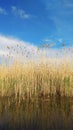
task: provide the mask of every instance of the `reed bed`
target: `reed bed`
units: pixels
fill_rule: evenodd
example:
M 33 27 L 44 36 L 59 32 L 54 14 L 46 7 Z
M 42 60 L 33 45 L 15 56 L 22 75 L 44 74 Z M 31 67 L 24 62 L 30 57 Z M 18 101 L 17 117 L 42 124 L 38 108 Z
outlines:
M 12 64 L 8 66 L 4 65 L 6 64 L 0 65 L 0 96 L 3 97 L 10 97 L 14 96 L 15 99 L 19 98 L 19 100 L 28 98 L 26 99 L 39 98 L 46 97 L 46 98 L 50 96 L 63 96 L 72 97 L 73 95 L 73 63 L 70 63 L 63 59 L 62 61 L 58 63 L 58 61 L 53 59 L 53 62 L 50 61 L 52 60 L 45 60 L 37 63 L 33 61 L 34 62 L 28 61 L 27 63 L 21 64 L 23 63 L 18 63 Z

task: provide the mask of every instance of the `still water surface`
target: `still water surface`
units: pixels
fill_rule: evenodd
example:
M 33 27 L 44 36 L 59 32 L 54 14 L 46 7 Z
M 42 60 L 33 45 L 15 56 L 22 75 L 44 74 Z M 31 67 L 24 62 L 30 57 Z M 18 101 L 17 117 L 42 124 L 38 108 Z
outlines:
M 36 100 L 22 101 L 20 104 L 17 100 L 16 103 L 13 98 L 3 99 L 0 98 L 0 130 L 73 130 L 73 99 L 69 98 L 59 98 L 53 97 L 55 98 L 50 97 L 52 98 L 44 99 L 44 97 L 41 101 L 41 99 Z

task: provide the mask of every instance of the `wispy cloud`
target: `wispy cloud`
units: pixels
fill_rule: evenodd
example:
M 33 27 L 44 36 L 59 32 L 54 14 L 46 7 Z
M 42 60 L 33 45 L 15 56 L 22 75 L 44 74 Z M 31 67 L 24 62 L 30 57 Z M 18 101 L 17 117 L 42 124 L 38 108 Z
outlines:
M 59 37 L 58 42 L 62 43 L 64 41 L 62 40 L 64 39 L 60 38 Z
M 71 0 L 63 0 L 64 4 L 64 5 L 67 9 L 68 7 L 72 8 L 73 6 L 73 1 Z
M 66 43 L 68 41 L 69 42 L 68 38 L 69 39 L 73 39 L 73 35 L 72 37 L 73 31 L 73 0 L 51 0 L 49 3 L 48 0 L 45 1 L 46 0 L 42 0 L 44 1 L 45 8 L 46 9 L 48 13 L 47 12 L 47 17 L 51 19 L 53 24 L 54 24 L 55 28 L 54 29 L 58 37 L 62 37 L 65 42 L 66 39 Z
M 12 6 L 11 8 L 13 13 L 14 13 L 14 15 L 18 16 L 23 19 L 29 19 L 30 17 L 31 16 L 22 9 L 17 8 L 16 6 Z
M 6 15 L 7 13 L 7 12 L 4 8 L 0 7 L 0 14 L 2 14 Z
M 73 8 L 73 4 L 67 4 L 64 6 L 72 8 L 71 7 Z

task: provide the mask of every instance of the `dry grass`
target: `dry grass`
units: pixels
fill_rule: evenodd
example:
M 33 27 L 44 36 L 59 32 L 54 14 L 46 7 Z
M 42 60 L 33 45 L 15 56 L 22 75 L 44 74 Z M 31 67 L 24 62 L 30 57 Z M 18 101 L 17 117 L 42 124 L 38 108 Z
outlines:
M 52 62 L 49 60 L 45 60 L 41 62 L 40 62 L 37 64 L 33 62 L 29 62 L 25 64 L 17 63 L 14 64 L 9 66 L 4 65 L 0 65 L 0 96 L 4 97 L 5 96 L 15 96 L 15 98 L 19 97 L 19 99 L 31 98 L 36 97 L 36 98 L 40 97 L 47 97 L 55 95 L 60 96 L 68 96 L 72 97 L 73 95 L 73 63 L 71 63 L 71 64 L 64 60 L 62 61 L 58 64 L 57 60 L 55 60 Z

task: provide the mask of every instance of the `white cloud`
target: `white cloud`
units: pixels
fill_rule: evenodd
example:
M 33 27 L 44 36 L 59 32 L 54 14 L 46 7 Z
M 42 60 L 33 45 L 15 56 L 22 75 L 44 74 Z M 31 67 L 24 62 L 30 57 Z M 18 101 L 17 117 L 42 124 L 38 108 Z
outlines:
M 30 59 L 30 57 L 33 58 L 36 56 L 37 56 L 37 47 L 32 44 L 31 44 L 28 42 L 23 41 L 18 39 L 13 38 L 1 35 L 0 36 L 0 57 L 6 57 L 7 58 L 10 54 L 11 59 L 13 57 L 15 59 L 19 59 L 17 60 L 24 59 L 24 62 L 26 59 Z
M 60 49 L 54 48 L 55 49 L 51 48 L 50 49 L 46 48 L 42 48 L 38 49 L 38 47 L 28 42 L 13 38 L 1 35 L 0 36 L 0 60 L 4 58 L 7 59 L 10 57 L 11 62 L 12 60 L 16 60 L 20 61 L 22 60 L 24 62 L 29 60 L 40 61 L 44 58 L 48 59 L 52 59 L 52 61 L 57 58 L 59 60 L 65 58 L 65 59 L 67 58 L 69 60 L 73 58 L 73 52 L 72 54 L 73 48 L 73 47 L 69 49 L 70 48 L 65 48 L 65 51 L 64 49 Z
M 6 15 L 7 13 L 5 9 L 1 7 L 0 8 L 0 14 L 2 14 Z
M 4 54 L 6 56 L 8 53 L 8 51 L 4 51 L 0 49 L 0 56 L 2 57 Z
M 26 13 L 23 9 L 20 9 L 15 6 L 12 6 L 11 8 L 13 13 L 17 16 L 18 16 L 23 19 L 29 19 L 30 17 L 30 15 Z

